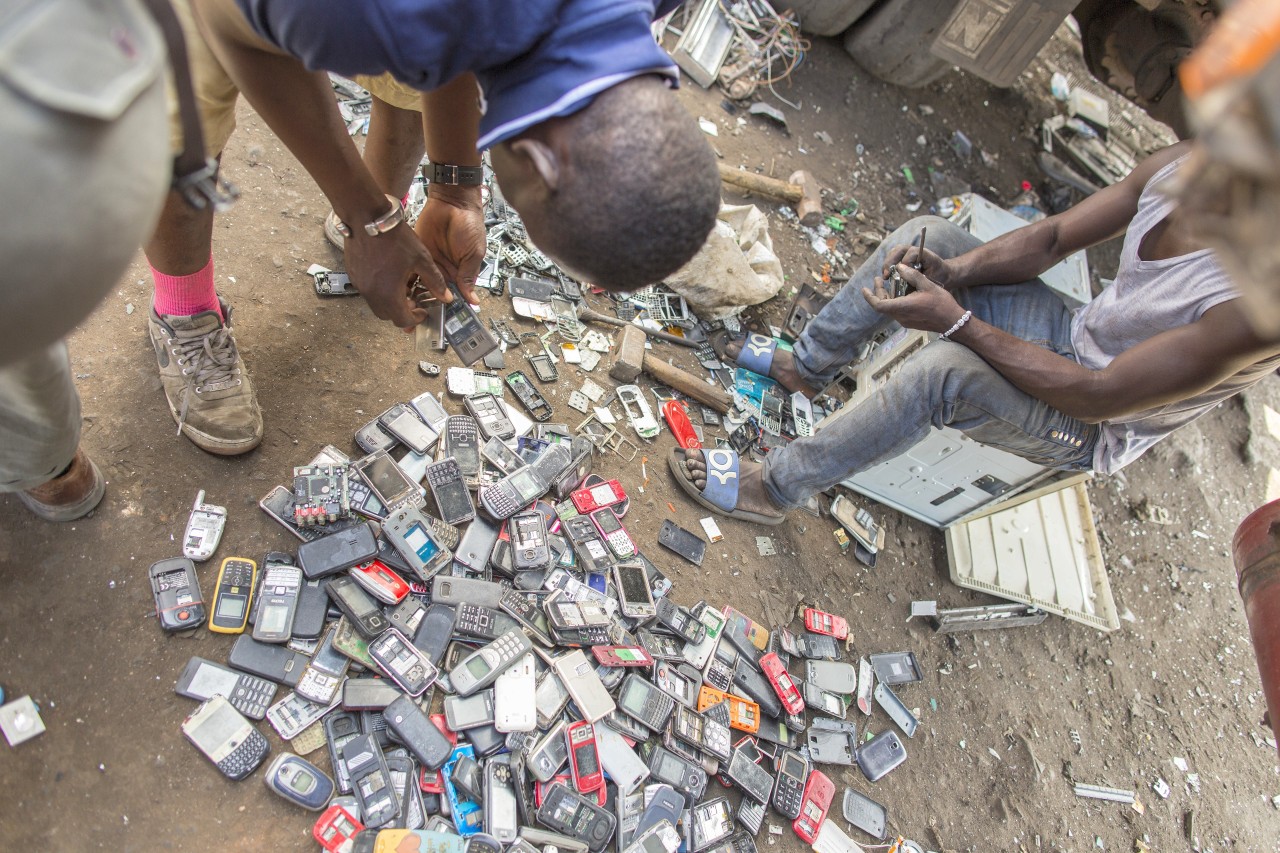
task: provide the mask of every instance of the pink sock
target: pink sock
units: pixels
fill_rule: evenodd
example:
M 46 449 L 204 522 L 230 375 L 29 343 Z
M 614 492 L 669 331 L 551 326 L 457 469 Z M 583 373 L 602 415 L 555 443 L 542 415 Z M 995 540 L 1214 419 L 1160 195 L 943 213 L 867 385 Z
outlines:
M 151 270 L 155 286 L 153 301 L 156 312 L 161 315 L 190 316 L 204 311 L 213 310 L 222 318 L 222 313 L 214 286 L 213 260 L 212 256 L 204 268 L 190 275 L 174 276 L 160 272 L 152 265 Z

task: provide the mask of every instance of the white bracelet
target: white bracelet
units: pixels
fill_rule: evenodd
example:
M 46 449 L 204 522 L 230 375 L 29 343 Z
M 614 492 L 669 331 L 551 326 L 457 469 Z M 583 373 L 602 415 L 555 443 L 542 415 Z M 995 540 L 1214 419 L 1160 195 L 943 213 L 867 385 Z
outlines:
M 966 310 L 960 318 L 955 323 L 955 324 L 946 331 L 940 334 L 940 338 L 945 339 L 949 339 L 951 335 L 961 329 L 972 317 L 972 310 Z

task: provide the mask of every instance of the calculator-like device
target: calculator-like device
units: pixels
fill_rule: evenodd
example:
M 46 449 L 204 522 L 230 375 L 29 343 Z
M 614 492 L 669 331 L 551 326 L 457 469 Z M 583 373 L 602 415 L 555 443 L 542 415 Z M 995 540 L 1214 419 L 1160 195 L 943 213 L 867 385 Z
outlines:
M 224 775 L 233 780 L 243 779 L 258 767 L 269 752 L 269 743 L 222 695 L 213 695 L 183 721 L 182 730 L 187 739 L 218 767 Z

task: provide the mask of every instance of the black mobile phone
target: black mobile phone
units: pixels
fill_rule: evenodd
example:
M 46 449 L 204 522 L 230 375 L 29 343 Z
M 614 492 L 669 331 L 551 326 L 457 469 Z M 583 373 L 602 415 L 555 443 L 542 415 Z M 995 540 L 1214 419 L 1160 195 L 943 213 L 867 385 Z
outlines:
M 469 416 L 455 415 L 448 418 L 445 423 L 443 457 L 451 457 L 455 459 L 464 478 L 473 479 L 479 474 L 481 463 L 479 448 L 480 444 L 478 426 L 475 420 Z
M 166 631 L 180 631 L 197 627 L 205 621 L 207 613 L 199 586 L 194 563 L 188 558 L 173 558 L 156 562 L 149 568 L 149 575 L 156 606 L 156 612 L 161 628 Z
M 402 695 L 385 708 L 383 714 L 388 728 L 409 750 L 420 763 L 429 770 L 438 770 L 450 756 L 453 746 L 447 738 L 409 696 Z
M 227 698 L 235 709 L 251 719 L 262 720 L 277 690 L 277 685 L 267 679 L 239 672 L 194 655 L 189 661 L 180 675 L 175 686 L 176 694 L 203 702 L 215 695 L 221 695 Z
M 383 614 L 377 602 L 360 588 L 358 584 L 348 576 L 340 576 L 328 581 L 326 585 L 327 592 L 355 629 L 366 640 L 374 639 L 389 627 L 389 622 Z
M 477 423 L 480 431 L 486 439 L 508 440 L 514 438 L 516 430 L 506 411 L 505 406 L 499 398 L 491 394 L 477 394 L 464 398 L 464 406 Z
M 737 689 L 732 692 L 750 699 L 760 705 L 762 714 L 777 719 L 783 712 L 782 704 L 776 692 L 763 674 L 744 657 L 739 657 L 734 673 L 734 685 Z
M 384 508 L 384 515 L 394 512 L 402 505 L 407 504 L 420 505 L 422 500 L 420 486 L 408 477 L 391 456 L 386 451 L 378 451 L 352 463 L 351 468 L 368 487 Z
M 485 572 L 501 532 L 499 525 L 481 516 L 475 516 L 463 533 L 454 555 L 454 561 L 474 572 L 481 573 Z
M 374 559 L 379 552 L 377 540 L 370 523 L 364 522 L 348 530 L 329 534 L 306 543 L 298 548 L 298 562 L 308 580 L 329 576 Z
M 548 540 L 547 526 L 541 514 L 536 511 L 519 512 L 511 518 L 510 526 L 515 569 L 522 571 L 548 568 L 551 556 Z
M 475 517 L 475 507 L 464 479 L 464 473 L 456 458 L 447 457 L 427 467 L 426 480 L 435 501 L 439 515 L 448 524 L 459 524 Z
M 344 709 L 350 711 L 381 711 L 397 698 L 405 694 L 389 679 L 382 677 L 349 678 L 343 683 L 341 704 Z
M 603 849 L 613 835 L 616 827 L 616 818 L 609 812 L 562 782 L 556 782 L 545 795 L 542 804 L 537 811 L 537 821 L 556 832 L 560 832 L 587 844 L 590 851 L 597 853 Z
M 342 759 L 342 749 L 345 744 L 361 734 L 359 717 L 355 714 L 344 711 L 333 711 L 323 719 L 323 724 L 328 750 L 338 789 L 345 794 L 349 794 L 352 790 L 351 780 L 345 763 Z
M 456 612 L 454 608 L 445 604 L 434 602 L 426 607 L 425 613 L 412 639 L 414 646 L 422 652 L 432 664 L 439 665 L 446 649 L 452 638 Z
M 465 366 L 470 366 L 498 347 L 497 341 L 489 331 L 480 321 L 475 311 L 453 286 L 454 300 L 443 306 L 443 335 Z
M 324 588 L 322 579 L 303 580 L 299 593 L 292 629 L 292 637 L 304 639 L 317 639 L 323 634 L 330 602 L 329 598 Z
M 282 645 L 259 642 L 247 634 L 238 636 L 230 651 L 228 662 L 232 668 L 290 687 L 296 686 L 309 660 L 308 656 Z
M 692 563 L 700 566 L 704 559 L 707 543 L 695 534 L 678 526 L 668 519 L 664 522 L 659 534 L 659 544 L 676 553 Z
M 341 755 L 350 774 L 354 793 L 360 806 L 364 826 L 371 828 L 381 827 L 393 820 L 399 812 L 400 802 L 395 792 L 383 752 L 376 738 L 371 734 L 361 734 L 343 745 Z
M 391 407 L 379 417 L 378 423 L 389 433 L 415 453 L 424 454 L 437 443 L 439 436 L 433 429 L 421 420 L 410 406 L 402 403 Z

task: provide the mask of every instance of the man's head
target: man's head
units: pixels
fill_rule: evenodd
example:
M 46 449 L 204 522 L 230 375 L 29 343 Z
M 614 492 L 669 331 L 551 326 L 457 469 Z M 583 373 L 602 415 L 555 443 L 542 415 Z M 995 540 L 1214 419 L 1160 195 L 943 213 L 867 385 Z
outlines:
M 654 75 L 631 78 L 597 95 L 587 107 L 569 116 L 540 123 L 514 139 L 495 145 L 491 152 L 492 164 L 506 199 L 518 210 L 533 241 L 569 273 L 609 290 L 627 291 L 658 282 L 684 265 L 700 249 L 714 225 L 720 202 L 720 183 L 714 155 L 696 125 L 663 81 Z

